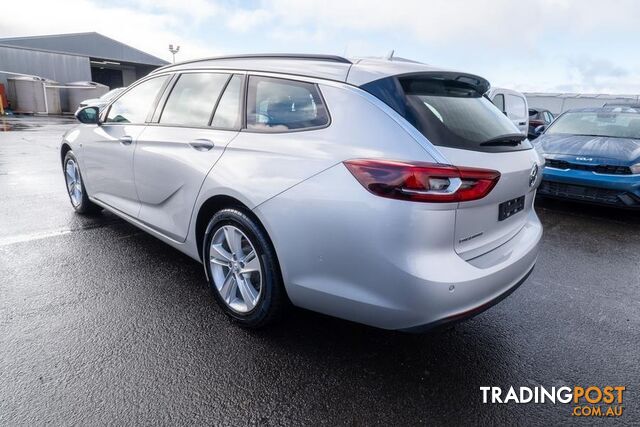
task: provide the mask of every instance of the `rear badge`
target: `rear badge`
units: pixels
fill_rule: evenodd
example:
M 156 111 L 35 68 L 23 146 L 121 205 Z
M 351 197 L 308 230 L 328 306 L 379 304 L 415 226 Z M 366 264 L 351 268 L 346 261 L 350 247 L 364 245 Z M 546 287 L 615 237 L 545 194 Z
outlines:
M 483 232 L 481 232 L 476 234 L 459 240 L 459 243 L 463 243 L 473 239 L 479 237 L 483 235 Z

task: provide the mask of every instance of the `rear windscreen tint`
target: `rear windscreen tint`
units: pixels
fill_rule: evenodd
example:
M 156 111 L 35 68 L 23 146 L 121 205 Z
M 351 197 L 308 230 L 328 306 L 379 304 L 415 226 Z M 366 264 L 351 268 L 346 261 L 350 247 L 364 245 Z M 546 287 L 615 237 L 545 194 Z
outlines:
M 408 77 L 390 77 L 366 84 L 362 88 L 381 99 L 404 117 L 434 145 L 488 152 L 524 150 L 532 147 L 526 140 L 518 144 L 493 144 L 484 146 L 480 144 L 501 136 L 520 133 L 518 128 L 488 99 L 476 91 L 475 87 L 460 81 L 412 75 Z

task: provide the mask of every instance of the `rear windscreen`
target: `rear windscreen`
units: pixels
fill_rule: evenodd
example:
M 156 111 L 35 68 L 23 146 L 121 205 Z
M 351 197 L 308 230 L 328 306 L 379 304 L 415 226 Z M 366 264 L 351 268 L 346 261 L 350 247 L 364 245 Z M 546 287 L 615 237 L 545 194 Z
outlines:
M 390 77 L 366 84 L 361 87 L 376 96 L 396 110 L 435 145 L 456 148 L 488 152 L 524 150 L 532 147 L 526 140 L 520 142 L 510 141 L 503 143 L 489 142 L 504 136 L 519 134 L 518 128 L 490 101 L 476 90 L 474 86 L 461 81 L 413 75 L 408 77 Z

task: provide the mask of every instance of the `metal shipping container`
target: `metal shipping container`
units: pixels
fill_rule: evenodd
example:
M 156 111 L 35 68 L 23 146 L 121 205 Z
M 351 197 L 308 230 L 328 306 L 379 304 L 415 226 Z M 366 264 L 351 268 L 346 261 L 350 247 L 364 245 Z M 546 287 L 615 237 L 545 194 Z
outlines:
M 60 91 L 58 87 L 48 87 L 57 85 L 55 81 L 46 80 L 33 76 L 15 76 L 8 78 L 9 98 L 15 100 L 15 105 L 12 106 L 15 112 L 22 113 L 61 114 Z

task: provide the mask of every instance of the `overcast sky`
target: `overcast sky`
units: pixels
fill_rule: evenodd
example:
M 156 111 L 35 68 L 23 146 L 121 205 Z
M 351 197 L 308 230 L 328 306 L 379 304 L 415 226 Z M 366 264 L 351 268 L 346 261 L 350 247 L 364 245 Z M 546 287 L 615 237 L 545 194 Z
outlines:
M 178 60 L 223 54 L 270 52 L 324 53 L 352 56 L 382 56 L 394 48 L 396 55 L 435 65 L 477 73 L 489 79 L 493 85 L 528 91 L 623 93 L 640 93 L 640 1 L 630 0 L 385 0 L 271 0 L 239 1 L 211 0 L 83 0 L 63 2 L 48 0 L 4 1 L 0 23 L 0 37 L 38 35 L 71 32 L 96 31 L 162 58 L 169 59 L 168 43 L 181 45 Z

